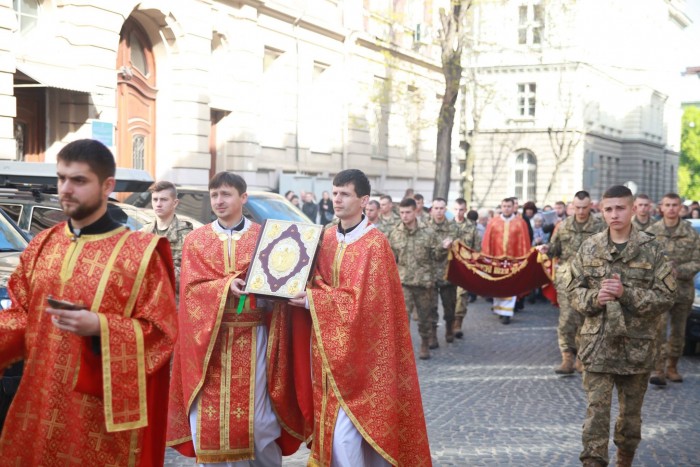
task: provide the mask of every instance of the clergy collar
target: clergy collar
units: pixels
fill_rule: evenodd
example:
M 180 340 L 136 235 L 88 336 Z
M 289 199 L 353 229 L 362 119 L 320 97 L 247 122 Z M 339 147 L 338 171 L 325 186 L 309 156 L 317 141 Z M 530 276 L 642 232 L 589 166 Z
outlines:
M 336 236 L 338 242 L 349 244 L 359 240 L 364 234 L 377 227 L 369 222 L 367 218 L 363 213 L 361 222 L 355 226 L 345 230 L 342 230 L 340 223 L 337 227 Z
M 363 213 L 361 216 L 361 221 L 357 224 L 345 230 L 343 229 L 342 224 L 343 223 L 338 223 L 338 232 L 342 234 L 342 235 L 346 235 L 353 231 L 354 230 L 365 220 L 366 217 Z
M 515 214 L 511 214 L 511 215 L 507 217 L 505 216 L 501 213 L 500 215 L 501 217 L 504 221 L 508 221 L 514 218 L 515 216 Z
M 225 233 L 232 236 L 234 232 L 238 232 L 242 233 L 248 230 L 252 224 L 252 222 L 244 216 L 243 216 L 240 222 L 231 228 L 226 228 L 221 225 L 218 219 L 211 223 L 213 230 L 219 233 Z
M 80 229 L 76 229 L 73 227 L 70 218 L 68 221 L 68 228 L 75 237 L 79 237 L 82 235 L 96 235 L 106 233 L 115 229 L 122 225 L 112 219 L 108 211 L 96 221 L 89 225 Z

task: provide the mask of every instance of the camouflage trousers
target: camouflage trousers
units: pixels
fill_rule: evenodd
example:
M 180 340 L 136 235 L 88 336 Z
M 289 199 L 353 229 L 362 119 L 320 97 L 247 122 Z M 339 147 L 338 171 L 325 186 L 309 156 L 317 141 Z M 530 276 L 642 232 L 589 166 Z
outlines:
M 565 352 L 569 351 L 575 354 L 578 348 L 580 339 L 580 332 L 583 321 L 583 316 L 571 308 L 569 302 L 565 287 L 557 287 L 557 300 L 559 307 L 559 316 L 557 330 L 559 348 L 561 352 Z
M 613 388 L 617 388 L 619 407 L 619 412 L 615 425 L 614 442 L 618 449 L 631 453 L 635 451 L 641 439 L 641 414 L 644 396 L 648 385 L 649 373 L 622 375 L 606 373 L 598 373 L 585 371 L 583 375 L 583 385 L 588 401 L 586 416 L 584 421 L 582 434 L 583 450 L 580 455 L 581 462 L 589 458 L 608 465 L 608 447 L 610 432 L 610 416 Z
M 692 309 L 692 302 L 676 302 L 668 312 L 663 313 L 658 322 L 657 333 L 655 341 L 655 354 L 658 359 L 656 363 L 664 363 L 667 358 L 674 357 L 681 357 L 685 342 L 685 336 L 687 319 Z M 667 331 L 670 323 L 670 333 Z
M 457 287 L 457 299 L 455 307 L 455 317 L 465 318 L 468 311 L 469 293 L 470 292 L 460 287 Z
M 444 286 L 439 284 L 436 287 L 437 294 L 435 294 L 434 301 L 431 311 L 431 318 L 434 325 L 437 325 L 439 320 L 438 307 L 438 294 L 443 306 L 443 318 L 445 322 L 451 325 L 454 321 L 457 298 L 457 286 L 446 282 Z
M 418 315 L 418 327 L 419 335 L 423 338 L 428 338 L 434 323 L 431 314 L 433 306 L 436 300 L 434 287 L 423 287 L 403 285 L 402 287 L 408 318 L 410 324 L 411 318 L 411 311 L 415 308 Z

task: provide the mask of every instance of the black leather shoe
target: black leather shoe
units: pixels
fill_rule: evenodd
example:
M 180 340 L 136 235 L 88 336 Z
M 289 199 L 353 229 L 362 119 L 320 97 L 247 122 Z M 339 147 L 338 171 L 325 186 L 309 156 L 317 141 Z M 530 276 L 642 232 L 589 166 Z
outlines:
M 502 319 L 502 324 L 506 325 L 511 323 L 511 317 L 509 316 L 503 316 Z

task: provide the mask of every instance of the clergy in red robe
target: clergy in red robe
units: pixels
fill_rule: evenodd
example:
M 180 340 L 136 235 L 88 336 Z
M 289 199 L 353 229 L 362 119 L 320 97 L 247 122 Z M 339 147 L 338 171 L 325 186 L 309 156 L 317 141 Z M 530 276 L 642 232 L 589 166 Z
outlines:
M 431 460 L 419 385 L 401 285 L 393 253 L 385 236 L 361 213 L 369 199 L 370 187 L 368 179 L 360 170 L 350 169 L 337 174 L 333 182 L 334 211 L 341 222 L 325 231 L 317 260 L 317 269 L 308 288 L 292 300 L 293 305 L 309 307 L 313 322 L 312 355 L 314 418 L 314 435 L 309 465 L 344 467 L 383 466 L 393 465 L 410 466 L 431 466 Z
M 24 374 L 7 417 L 0 441 L 0 458 L 5 465 L 97 465 L 144 466 L 162 465 L 164 456 L 169 363 L 177 332 L 173 266 L 167 241 L 146 233 L 132 232 L 112 220 L 107 211 L 107 198 L 114 186 L 115 163 L 111 152 L 98 141 L 80 140 L 68 145 L 58 153 L 58 191 L 62 206 L 70 220 L 38 234 L 21 256 L 20 264 L 8 282 L 12 306 L 0 314 L 0 369 L 19 359 L 24 359 Z M 47 304 L 48 296 L 77 305 L 72 310 Z
M 173 366 L 168 425 L 168 444 L 187 456 L 196 456 L 198 463 L 269 466 L 281 465 L 282 455 L 296 451 L 304 435 L 294 430 L 297 425 L 286 417 L 296 407 L 282 404 L 273 410 L 274 401 L 268 390 L 268 376 L 280 374 L 267 366 L 268 339 L 267 312 L 251 307 L 249 299 L 242 295 L 246 275 L 260 231 L 260 226 L 243 217 L 242 208 L 247 199 L 246 182 L 241 176 L 228 172 L 220 172 L 210 181 L 209 186 L 212 208 L 218 219 L 190 233 L 185 240 L 182 259 L 179 319 L 182 333 L 176 347 Z M 286 393 L 283 380 L 274 380 L 269 382 L 283 398 Z M 284 432 L 287 438 L 280 439 Z
M 482 240 L 482 254 L 493 256 L 502 261 L 508 261 L 508 258 L 517 258 L 527 255 L 531 247 L 531 243 L 526 222 L 514 212 L 515 206 L 512 198 L 506 198 L 501 203 L 501 213 L 492 219 L 488 224 Z M 514 312 L 516 297 L 498 297 L 493 300 L 493 311 L 501 317 L 503 324 L 509 324 Z

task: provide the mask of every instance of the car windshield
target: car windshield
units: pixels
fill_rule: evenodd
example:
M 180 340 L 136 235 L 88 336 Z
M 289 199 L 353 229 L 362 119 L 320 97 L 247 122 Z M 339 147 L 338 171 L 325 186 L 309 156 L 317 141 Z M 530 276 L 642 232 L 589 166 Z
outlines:
M 27 244 L 26 239 L 21 235 L 16 227 L 12 225 L 8 219 L 4 215 L 0 215 L 0 252 L 23 251 Z
M 260 222 L 268 219 L 287 220 L 308 223 L 309 219 L 299 210 L 284 200 L 284 198 L 280 198 L 269 196 L 249 196 L 247 202 L 244 206 L 244 215 Z

